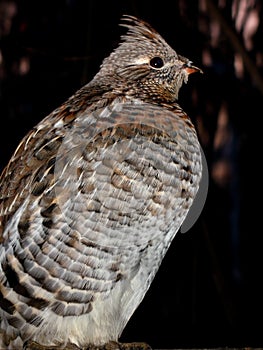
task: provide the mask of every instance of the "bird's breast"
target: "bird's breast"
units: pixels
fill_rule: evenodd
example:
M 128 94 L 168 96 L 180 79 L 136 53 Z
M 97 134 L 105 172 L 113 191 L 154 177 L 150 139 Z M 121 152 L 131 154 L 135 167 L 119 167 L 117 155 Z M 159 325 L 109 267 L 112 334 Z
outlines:
M 174 221 L 181 221 L 191 204 L 197 190 L 201 165 L 199 146 L 193 127 L 185 122 L 183 117 L 160 107 L 146 104 L 135 104 L 128 103 L 113 105 L 86 115 L 81 115 L 75 125 L 65 137 L 58 153 L 55 172 L 56 180 L 56 196 L 65 216 L 74 228 L 84 233 L 83 226 L 91 240 L 98 241 L 102 244 L 127 245 L 133 241 L 138 245 L 144 244 L 155 231 L 157 235 Z

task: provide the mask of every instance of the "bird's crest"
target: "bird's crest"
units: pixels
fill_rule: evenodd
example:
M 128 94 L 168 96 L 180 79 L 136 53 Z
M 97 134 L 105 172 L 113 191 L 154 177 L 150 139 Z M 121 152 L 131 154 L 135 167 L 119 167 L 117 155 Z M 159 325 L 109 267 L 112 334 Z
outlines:
M 121 23 L 119 24 L 120 26 L 128 28 L 128 29 L 127 33 L 121 36 L 121 40 L 130 42 L 137 41 L 139 37 L 143 37 L 148 40 L 158 42 L 164 44 L 164 40 L 156 30 L 151 27 L 151 25 L 144 21 L 133 16 L 129 15 L 123 15 L 121 19 Z

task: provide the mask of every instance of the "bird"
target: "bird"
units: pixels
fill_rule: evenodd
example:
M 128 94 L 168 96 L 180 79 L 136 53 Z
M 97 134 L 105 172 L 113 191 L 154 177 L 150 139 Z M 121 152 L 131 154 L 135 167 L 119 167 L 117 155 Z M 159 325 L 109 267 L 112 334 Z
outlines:
M 119 25 L 125 28 L 118 44 L 102 62 L 98 71 L 92 79 L 42 120 L 23 138 L 0 177 L 0 349 L 140 349 L 135 343 L 121 343 L 119 339 L 127 323 L 145 296 L 173 239 L 187 216 L 198 190 L 202 172 L 201 146 L 194 123 L 178 103 L 178 94 L 183 83 L 187 83 L 190 74 L 202 71 L 187 58 L 178 54 L 148 22 L 131 15 L 122 15 Z

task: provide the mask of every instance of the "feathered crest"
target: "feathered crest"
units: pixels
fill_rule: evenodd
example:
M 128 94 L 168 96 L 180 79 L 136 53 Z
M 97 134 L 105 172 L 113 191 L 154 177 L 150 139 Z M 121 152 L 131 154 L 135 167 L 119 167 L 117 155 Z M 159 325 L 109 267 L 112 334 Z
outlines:
M 119 24 L 120 26 L 128 28 L 128 29 L 127 33 L 121 36 L 121 40 L 124 41 L 134 41 L 134 40 L 138 41 L 138 37 L 142 36 L 149 40 L 158 42 L 164 44 L 165 42 L 164 40 L 156 30 L 151 27 L 148 23 L 142 20 L 130 15 L 123 15 L 121 18 L 121 23 Z

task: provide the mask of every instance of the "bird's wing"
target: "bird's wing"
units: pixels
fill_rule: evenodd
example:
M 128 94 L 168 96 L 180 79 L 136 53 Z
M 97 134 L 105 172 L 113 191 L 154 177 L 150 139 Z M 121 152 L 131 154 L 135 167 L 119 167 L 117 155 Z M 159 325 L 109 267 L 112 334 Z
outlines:
M 31 312 L 27 309 L 29 320 L 36 320 L 36 309 L 41 309 L 51 302 L 53 311 L 60 315 L 75 315 L 89 312 L 92 302 L 97 295 L 107 295 L 125 273 L 123 266 L 129 265 L 130 273 L 138 267 L 141 252 L 153 241 L 160 231 L 166 232 L 174 224 L 177 231 L 195 194 L 192 190 L 187 194 L 191 201 L 186 200 L 187 185 L 200 171 L 199 149 L 190 131 L 186 141 L 182 135 L 188 131 L 183 120 L 175 117 L 174 113 L 156 106 L 128 102 L 114 104 L 92 112 L 88 109 L 84 112 L 66 120 L 54 118 L 55 122 L 48 118 L 39 124 L 21 143 L 1 177 L 1 205 L 0 210 L 2 225 L 0 256 L 4 273 L 0 273 L 2 282 L 1 293 L 6 296 L 10 287 L 16 291 L 16 297 L 8 302 L 23 308 L 23 298 L 30 298 Z M 192 162 L 190 176 L 189 171 L 188 160 Z

